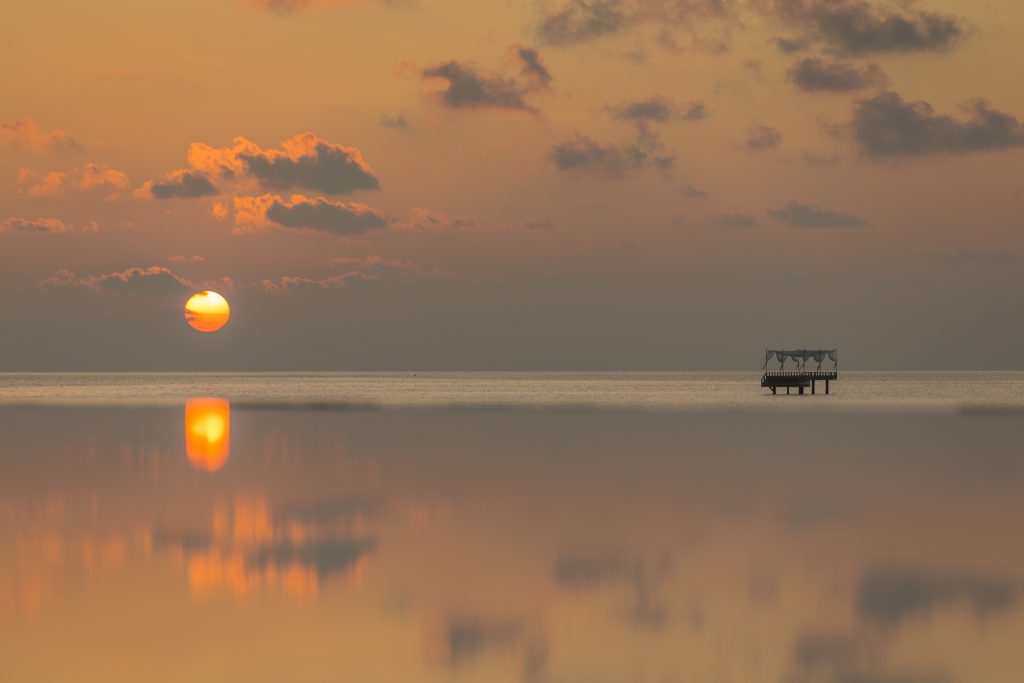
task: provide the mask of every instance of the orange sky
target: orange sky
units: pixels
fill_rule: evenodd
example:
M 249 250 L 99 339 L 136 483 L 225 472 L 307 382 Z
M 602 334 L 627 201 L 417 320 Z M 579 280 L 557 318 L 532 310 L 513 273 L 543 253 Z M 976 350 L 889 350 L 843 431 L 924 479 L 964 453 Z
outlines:
M 884 0 L 553 0 L 549 2 L 193 0 L 171 4 L 42 0 L 13 7 L 0 30 L 4 93 L 0 106 L 0 369 L 729 368 L 753 366 L 764 346 L 838 345 L 858 367 L 1020 368 L 1024 187 L 1020 171 L 1024 144 L 1024 9 L 1016 0 L 888 2 Z M 232 305 L 233 320 L 221 333 L 200 340 L 180 319 L 187 295 L 205 287 L 223 292 Z

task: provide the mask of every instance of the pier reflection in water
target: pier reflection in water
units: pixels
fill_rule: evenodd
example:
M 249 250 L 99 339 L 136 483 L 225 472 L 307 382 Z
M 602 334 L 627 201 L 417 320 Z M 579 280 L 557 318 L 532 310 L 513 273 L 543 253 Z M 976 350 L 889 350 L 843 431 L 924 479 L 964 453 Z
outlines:
M 703 680 L 780 683 L 1017 681 L 1024 662 L 1018 643 L 1024 632 L 1024 553 L 1018 541 L 1024 528 L 1023 471 L 1018 456 L 1024 419 L 930 415 L 814 414 L 814 418 L 752 414 L 492 411 L 317 411 L 255 409 L 207 400 L 186 405 L 184 441 L 180 409 L 0 409 L 0 672 L 3 680 L 126 681 L 130 680 L 617 681 Z

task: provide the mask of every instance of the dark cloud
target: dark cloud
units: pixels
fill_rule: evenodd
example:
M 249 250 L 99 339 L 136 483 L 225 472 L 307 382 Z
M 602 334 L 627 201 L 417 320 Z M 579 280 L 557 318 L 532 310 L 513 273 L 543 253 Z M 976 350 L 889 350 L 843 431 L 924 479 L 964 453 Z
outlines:
M 399 129 L 408 129 L 410 126 L 404 115 L 400 114 L 392 115 L 386 114 L 382 114 L 379 120 L 381 125 L 385 127 Z
M 887 79 L 884 73 L 877 64 L 869 64 L 863 67 L 844 62 L 828 62 L 820 58 L 808 57 L 797 61 L 788 69 L 787 76 L 799 89 L 808 92 L 850 92 L 876 86 L 884 85 Z
M 786 54 L 792 54 L 801 51 L 807 47 L 807 41 L 800 38 L 794 38 L 777 37 L 773 41 L 777 48 L 782 52 Z
M 749 214 L 741 213 L 729 213 L 720 215 L 717 219 L 717 223 L 725 227 L 738 228 L 745 228 L 754 227 L 759 224 L 758 220 Z
M 531 85 L 534 89 L 541 90 L 548 89 L 552 80 L 552 76 L 547 68 L 541 60 L 537 50 L 533 48 L 521 47 L 514 48 L 516 55 L 521 63 L 521 74 L 525 81 Z
M 286 140 L 284 152 L 256 150 L 239 151 L 237 157 L 246 165 L 248 172 L 266 188 L 276 190 L 287 190 L 295 188 L 306 188 L 329 194 L 341 194 L 361 190 L 375 190 L 379 188 L 379 181 L 363 160 L 359 150 L 328 142 L 310 133 L 305 133 Z
M 666 122 L 675 119 L 687 121 L 696 121 L 707 117 L 708 113 L 704 104 L 698 101 L 683 104 L 679 104 L 668 98 L 658 95 L 652 97 L 605 108 L 617 119 L 626 121 Z
M 938 575 L 901 568 L 875 568 L 867 571 L 860 577 L 856 597 L 856 610 L 861 619 L 878 626 L 892 627 L 914 617 L 926 616 L 939 608 L 959 603 L 968 605 L 981 617 L 1007 610 L 1016 604 L 1018 590 L 1010 582 L 994 577 L 966 575 Z
M 653 168 L 666 172 L 670 170 L 674 164 L 675 156 L 666 150 L 658 137 L 644 126 L 639 126 L 635 142 L 624 144 L 600 143 L 585 135 L 578 134 L 572 139 L 555 145 L 550 149 L 549 157 L 560 171 L 586 173 L 611 177 L 620 177 L 629 172 L 649 168 Z
M 71 225 L 59 219 L 42 217 L 33 219 L 18 217 L 10 217 L 0 223 L 0 233 L 29 233 L 44 234 L 65 233 L 73 230 Z
M 964 106 L 968 117 L 961 119 L 935 113 L 931 105 L 923 101 L 907 102 L 897 93 L 887 92 L 858 102 L 854 110 L 852 128 L 854 137 L 864 153 L 872 157 L 917 157 L 940 154 L 959 155 L 982 151 L 1010 149 L 1024 145 L 1024 125 L 1015 116 L 993 109 L 985 100 L 976 100 Z
M 630 14 L 623 0 L 569 0 L 565 4 L 542 15 L 537 26 L 536 32 L 541 41 L 550 45 L 567 45 L 583 42 L 617 33 L 625 29 L 631 21 Z
M 863 227 L 867 223 L 861 218 L 851 214 L 826 210 L 815 206 L 804 204 L 793 200 L 784 207 L 767 212 L 777 220 L 793 227 L 813 229 L 847 229 Z
M 683 185 L 679 190 L 681 195 L 688 198 L 705 198 L 709 196 L 709 193 L 692 185 Z
M 286 228 L 305 229 L 335 234 L 349 235 L 365 233 L 372 229 L 384 227 L 388 222 L 386 218 L 370 207 L 360 203 L 337 202 L 322 198 L 308 198 L 296 195 L 289 203 L 277 197 L 267 208 L 265 216 L 268 221 Z
M 671 34 L 671 28 L 688 27 L 698 43 L 703 42 L 698 34 L 698 25 L 709 20 L 723 20 L 731 15 L 736 4 L 733 0 L 646 0 L 638 2 L 634 0 L 567 0 L 558 6 L 542 11 L 536 26 L 536 34 L 543 43 L 556 46 L 573 45 L 618 34 L 643 24 L 653 25 L 659 28 L 658 42 L 671 51 L 680 51 Z M 718 38 L 709 42 L 708 47 L 719 48 L 724 41 Z
M 160 294 L 179 293 L 198 289 L 197 285 L 163 267 L 152 266 L 148 268 L 131 267 L 123 271 L 94 276 L 79 276 L 67 269 L 61 269 L 54 275 L 41 281 L 40 285 L 44 287 L 60 287 L 85 288 L 97 291 L 128 292 L 150 294 Z
M 447 88 L 438 94 L 440 101 L 446 106 L 454 108 L 494 108 L 527 111 L 536 111 L 524 98 L 533 88 L 532 84 L 524 84 L 514 78 L 495 73 L 485 73 L 476 65 L 452 61 L 448 61 L 424 69 L 420 75 L 425 79 L 440 79 L 447 82 Z
M 179 170 L 171 173 L 161 180 L 148 182 L 143 189 L 143 193 L 147 192 L 152 197 L 156 199 L 187 198 L 198 198 L 216 196 L 220 192 L 210 179 L 204 174 L 197 171 Z
M 754 151 L 761 151 L 776 148 L 782 143 L 782 133 L 777 129 L 773 127 L 758 125 L 754 125 L 749 128 L 747 132 L 747 138 L 743 145 L 749 150 Z
M 775 0 L 774 6 L 780 18 L 788 22 L 795 22 L 807 27 L 808 37 L 825 42 L 831 50 L 844 54 L 853 55 L 923 51 L 941 51 L 949 49 L 967 33 L 967 26 L 959 17 L 918 9 L 914 0 L 910 0 L 899 7 L 891 5 L 885 6 L 864 0 Z

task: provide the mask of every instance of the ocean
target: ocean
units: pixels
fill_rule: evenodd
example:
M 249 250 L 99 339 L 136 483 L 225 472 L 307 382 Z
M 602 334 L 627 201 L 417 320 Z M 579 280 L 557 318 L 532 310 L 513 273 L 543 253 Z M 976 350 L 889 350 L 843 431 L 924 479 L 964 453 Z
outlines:
M 760 371 L 738 372 L 680 372 L 524 373 L 520 372 L 410 373 L 385 372 L 233 373 L 0 373 L 0 404 L 101 405 L 177 405 L 190 398 L 206 396 L 220 397 L 235 403 L 369 407 L 494 407 L 640 409 L 644 410 L 729 409 L 805 409 L 924 410 L 950 411 L 965 408 L 1024 408 L 1024 372 L 842 372 L 839 381 L 832 383 L 830 396 L 810 395 L 773 396 L 759 387 Z
M 726 683 L 1018 683 L 1024 664 L 1019 635 L 1024 631 L 1024 373 L 842 373 L 831 395 L 771 396 L 751 373 L 637 373 L 9 374 L 0 376 L 0 681 L 136 682 L 308 681 L 529 683 L 707 681 Z

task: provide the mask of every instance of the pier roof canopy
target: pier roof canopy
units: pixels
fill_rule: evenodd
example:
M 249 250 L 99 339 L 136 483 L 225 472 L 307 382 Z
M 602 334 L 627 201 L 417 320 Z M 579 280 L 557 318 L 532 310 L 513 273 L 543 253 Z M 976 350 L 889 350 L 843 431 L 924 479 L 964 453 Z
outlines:
M 766 349 L 766 353 L 765 366 L 770 361 L 774 359 L 781 364 L 785 363 L 788 358 L 800 365 L 806 364 L 807 360 L 812 360 L 816 362 L 820 365 L 826 358 L 835 363 L 837 362 L 837 353 L 836 349 L 820 349 L 810 350 L 806 349 L 788 350 L 784 350 Z

